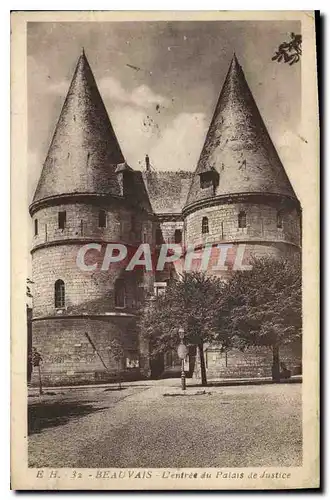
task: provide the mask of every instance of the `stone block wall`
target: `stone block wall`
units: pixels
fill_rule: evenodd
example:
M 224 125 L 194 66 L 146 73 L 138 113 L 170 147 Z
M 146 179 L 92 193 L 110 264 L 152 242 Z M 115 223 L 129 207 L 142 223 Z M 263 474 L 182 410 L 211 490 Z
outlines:
M 79 384 L 88 383 L 109 382 L 117 380 L 119 371 L 122 379 L 129 380 L 142 378 L 148 375 L 149 368 L 146 347 L 139 339 L 135 325 L 135 320 L 131 318 L 116 317 L 100 318 L 89 318 L 85 317 L 73 318 L 62 318 L 33 321 L 33 345 L 40 352 L 42 359 L 41 371 L 43 384 L 47 386 Z M 119 363 L 111 355 L 110 343 L 111 339 L 117 339 L 123 347 L 123 356 Z M 84 333 L 88 333 L 107 368 L 107 370 Z M 38 383 L 37 371 L 35 368 L 32 380 L 33 386 Z
M 34 221 L 38 219 L 38 234 L 33 236 L 33 247 L 47 242 L 62 241 L 70 239 L 104 240 L 110 242 L 139 243 L 145 238 L 148 241 L 152 242 L 152 224 L 149 217 L 145 212 L 133 210 L 120 206 L 108 205 L 100 202 L 100 205 L 92 204 L 76 203 L 51 206 L 38 210 L 33 216 L 33 229 L 34 227 Z M 66 226 L 63 230 L 58 228 L 58 213 L 66 211 Z M 106 214 L 106 227 L 102 228 L 98 227 L 100 210 L 105 210 Z
M 288 208 L 284 211 L 283 218 L 283 228 L 277 228 L 277 213 L 280 207 L 274 203 L 264 204 L 249 203 L 246 202 L 242 203 L 226 204 L 217 206 L 205 207 L 187 215 L 185 220 L 186 234 L 186 245 L 201 245 L 207 243 L 218 243 L 260 240 L 267 242 L 282 242 L 300 245 L 300 231 L 299 216 L 295 208 Z M 242 211 L 246 212 L 246 228 L 239 228 L 238 223 L 238 214 Z M 206 234 L 202 234 L 202 218 L 207 216 L 208 220 L 209 232 Z
M 244 351 L 233 349 L 228 351 L 227 355 L 214 345 L 204 349 L 205 360 L 208 379 L 221 379 L 248 378 L 271 377 L 272 373 L 271 369 L 272 365 L 272 352 L 270 348 L 264 347 L 252 347 Z M 284 362 L 288 369 L 292 370 L 292 374 L 298 374 L 302 361 L 301 343 L 283 345 L 280 349 L 280 362 Z M 200 378 L 200 370 L 199 359 L 197 355 L 194 376 L 196 379 Z
M 182 245 L 183 243 L 183 225 L 184 225 L 182 220 L 176 220 L 171 221 L 163 221 L 156 225 L 162 232 L 164 243 L 175 243 L 175 231 L 178 230 L 182 231 Z
M 65 285 L 65 310 L 81 305 L 81 310 L 93 312 L 106 312 L 114 309 L 114 287 L 116 279 L 123 276 L 126 283 L 127 301 L 128 307 L 133 307 L 133 302 L 135 290 L 134 285 L 135 274 L 127 272 L 119 267 L 114 269 L 110 266 L 110 270 L 83 271 L 79 268 L 76 262 L 77 255 L 81 245 L 77 244 L 70 244 L 41 248 L 34 252 L 32 261 L 33 269 L 32 273 L 34 282 L 33 317 L 52 315 L 56 313 L 54 296 L 55 292 L 55 282 L 59 279 L 63 280 Z

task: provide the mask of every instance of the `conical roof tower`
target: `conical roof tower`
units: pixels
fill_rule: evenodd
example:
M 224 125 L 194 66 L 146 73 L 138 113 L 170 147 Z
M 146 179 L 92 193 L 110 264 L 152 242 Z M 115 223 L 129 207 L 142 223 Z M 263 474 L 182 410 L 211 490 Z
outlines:
M 83 50 L 78 61 L 70 87 L 59 118 L 34 197 L 31 207 L 42 200 L 65 195 L 78 194 L 103 194 L 120 195 L 120 190 L 115 171 L 117 165 L 125 161 L 98 89 L 92 71 Z
M 297 199 L 278 155 L 268 133 L 246 80 L 242 69 L 235 55 L 234 55 L 219 98 L 187 198 L 186 207 L 190 206 L 212 196 L 226 196 L 234 194 L 274 194 Z M 202 189 L 200 176 L 207 172 L 214 173 L 216 181 L 212 192 L 208 189 Z

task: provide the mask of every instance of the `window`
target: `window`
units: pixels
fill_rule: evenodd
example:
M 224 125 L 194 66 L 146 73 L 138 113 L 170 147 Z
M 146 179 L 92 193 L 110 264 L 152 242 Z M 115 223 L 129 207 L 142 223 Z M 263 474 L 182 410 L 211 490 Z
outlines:
M 138 354 L 135 354 L 134 353 L 127 355 L 130 357 L 126 357 L 126 368 L 130 369 L 131 368 L 139 368 L 139 358 Z
M 100 210 L 99 212 L 98 219 L 98 227 L 101 228 L 105 228 L 107 224 L 107 219 L 106 212 L 104 210 Z
M 219 183 L 219 175 L 217 171 L 213 168 L 210 169 L 212 170 L 209 170 L 200 174 L 200 185 L 201 189 L 204 189 L 213 187 L 214 190 Z
M 283 227 L 283 213 L 282 211 L 278 211 L 277 214 L 277 228 L 282 229 Z
M 208 173 L 201 174 L 200 177 L 200 185 L 201 189 L 205 189 L 213 186 L 213 180 L 211 174 L 210 176 L 210 172 L 206 172 Z
M 241 228 L 246 228 L 246 212 L 242 211 L 240 211 L 238 217 L 238 227 Z
M 167 282 L 154 282 L 154 294 L 157 298 L 158 297 L 165 294 L 167 285 Z
M 66 225 L 66 211 L 62 211 L 58 213 L 58 225 L 59 229 L 65 229 Z
M 35 219 L 34 222 L 34 235 L 37 236 L 38 234 L 38 219 Z
M 209 226 L 208 219 L 207 217 L 203 217 L 202 220 L 202 234 L 206 234 L 209 233 Z
M 55 308 L 61 308 L 65 307 L 65 286 L 64 281 L 60 279 L 55 282 Z
M 174 239 L 175 243 L 179 243 L 178 244 L 182 242 L 182 231 L 180 229 L 176 229 L 174 235 Z
M 115 307 L 124 308 L 126 304 L 125 282 L 123 279 L 122 279 L 117 279 L 115 283 Z
M 157 229 L 156 232 L 156 244 L 161 244 L 163 241 L 163 237 L 161 229 Z

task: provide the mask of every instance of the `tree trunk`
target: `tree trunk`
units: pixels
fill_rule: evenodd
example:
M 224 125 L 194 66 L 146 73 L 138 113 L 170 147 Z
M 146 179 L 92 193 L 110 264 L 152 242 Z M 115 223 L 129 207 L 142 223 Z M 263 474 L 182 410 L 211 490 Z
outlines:
M 200 358 L 201 377 L 201 385 L 203 386 L 207 386 L 207 382 L 206 369 L 204 356 L 203 345 L 202 343 L 198 345 Z
M 42 381 L 41 372 L 40 363 L 38 366 L 39 383 L 39 395 L 43 395 Z
M 274 344 L 272 350 L 273 348 L 273 356 L 272 375 L 272 379 L 277 382 L 281 381 L 280 380 L 280 363 L 279 352 L 279 348 L 278 344 Z
M 118 380 L 119 390 L 121 390 L 121 374 L 120 370 L 121 366 L 120 367 L 120 362 L 118 362 Z

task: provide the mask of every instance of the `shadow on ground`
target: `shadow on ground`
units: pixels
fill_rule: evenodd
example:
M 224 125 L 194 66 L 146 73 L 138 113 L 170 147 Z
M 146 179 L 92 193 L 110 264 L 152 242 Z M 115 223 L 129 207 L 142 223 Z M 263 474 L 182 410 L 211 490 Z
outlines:
M 56 427 L 68 423 L 71 419 L 84 416 L 104 409 L 106 408 L 95 407 L 91 404 L 82 403 L 78 401 L 76 402 L 54 402 L 44 403 L 46 402 L 31 404 L 28 407 L 28 436 L 40 432 L 44 429 L 52 427 Z

